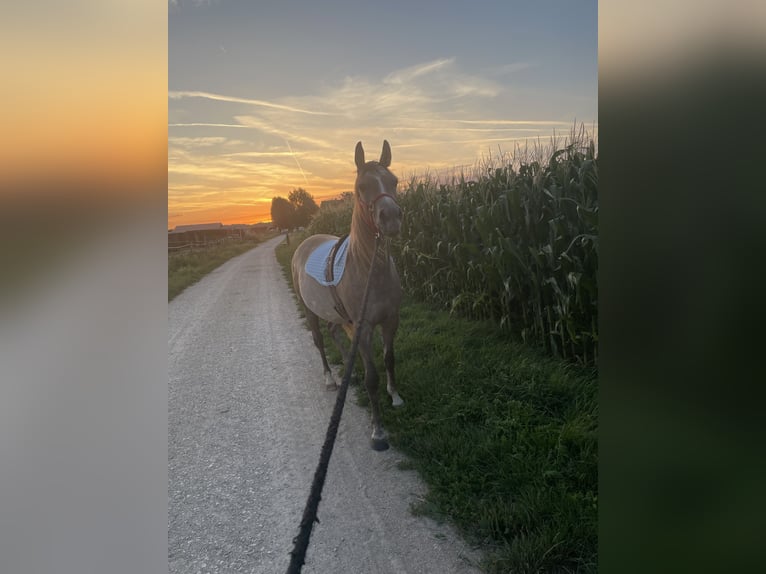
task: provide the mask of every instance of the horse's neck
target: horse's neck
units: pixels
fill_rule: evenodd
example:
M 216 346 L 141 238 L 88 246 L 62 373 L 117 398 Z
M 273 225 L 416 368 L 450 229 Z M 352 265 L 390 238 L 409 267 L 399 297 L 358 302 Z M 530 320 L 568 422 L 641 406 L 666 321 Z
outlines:
M 373 232 L 363 218 L 361 211 L 363 209 L 358 202 L 355 205 L 352 217 L 349 245 L 349 252 L 353 258 L 357 259 L 365 265 L 369 265 L 376 250 L 376 241 Z

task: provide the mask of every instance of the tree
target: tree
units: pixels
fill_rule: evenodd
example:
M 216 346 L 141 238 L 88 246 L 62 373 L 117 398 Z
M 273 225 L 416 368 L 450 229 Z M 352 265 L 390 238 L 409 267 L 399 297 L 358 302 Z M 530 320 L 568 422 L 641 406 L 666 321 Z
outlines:
M 296 216 L 294 204 L 282 197 L 275 197 L 272 199 L 271 210 L 271 214 L 272 222 L 281 229 L 293 229 L 296 225 Z
M 307 226 L 313 216 L 319 209 L 312 195 L 302 188 L 297 188 L 290 192 L 288 197 L 290 203 L 294 206 L 295 214 L 295 226 Z

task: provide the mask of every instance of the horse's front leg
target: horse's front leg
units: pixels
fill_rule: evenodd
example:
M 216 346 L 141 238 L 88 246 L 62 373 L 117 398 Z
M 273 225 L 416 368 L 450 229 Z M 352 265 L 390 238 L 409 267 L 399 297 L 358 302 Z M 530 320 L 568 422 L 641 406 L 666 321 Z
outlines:
M 403 406 L 404 402 L 396 390 L 395 377 L 394 337 L 398 328 L 399 319 L 396 315 L 381 324 L 381 330 L 384 352 L 384 360 L 387 377 L 387 391 L 392 401 L 392 405 L 395 407 Z
M 359 348 L 365 367 L 365 383 L 369 397 L 372 415 L 372 428 L 371 445 L 374 450 L 382 451 L 389 448 L 389 444 L 387 440 L 387 436 L 382 426 L 378 390 L 378 374 L 373 361 L 372 344 L 372 328 L 365 326 L 359 337 Z
M 345 370 L 348 369 L 350 362 L 350 348 L 345 343 L 345 337 L 343 333 L 343 329 L 340 324 L 328 322 L 328 329 L 335 343 L 336 347 L 341 352 L 345 376 Z

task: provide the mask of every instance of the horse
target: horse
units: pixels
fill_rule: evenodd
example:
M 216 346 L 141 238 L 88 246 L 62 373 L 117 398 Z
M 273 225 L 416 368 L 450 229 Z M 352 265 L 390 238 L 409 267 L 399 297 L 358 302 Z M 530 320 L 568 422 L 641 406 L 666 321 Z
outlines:
M 395 375 L 394 339 L 399 323 L 399 312 L 402 296 L 401 282 L 393 260 L 388 251 L 388 239 L 400 233 L 403 212 L 397 202 L 396 190 L 398 179 L 389 169 L 391 162 L 391 150 L 388 141 L 384 140 L 379 161 L 365 161 L 365 153 L 361 141 L 356 144 L 355 161 L 357 172 L 354 188 L 354 205 L 350 230 L 345 251 L 345 268 L 336 284 L 328 284 L 307 271 L 307 261 L 316 250 L 315 258 L 331 244 L 338 246 L 341 238 L 326 234 L 318 234 L 306 238 L 295 251 L 291 263 L 293 283 L 299 300 L 303 305 L 314 343 L 320 354 L 324 370 L 324 384 L 329 391 L 338 387 L 327 361 L 323 338 L 320 328 L 320 319 L 326 321 L 331 335 L 342 354 L 344 365 L 349 366 L 349 350 L 345 348 L 342 331 L 352 340 L 356 329 L 360 329 L 358 345 L 365 369 L 365 385 L 370 400 L 372 425 L 371 445 L 374 450 L 382 451 L 389 447 L 386 433 L 381 423 L 378 384 L 379 379 L 373 359 L 372 337 L 376 327 L 380 324 L 387 381 L 387 391 L 395 408 L 404 404 L 396 388 Z M 368 301 L 364 319 L 359 322 L 364 292 L 374 257 L 375 269 L 370 278 Z M 332 266 L 330 262 L 327 272 L 329 277 Z

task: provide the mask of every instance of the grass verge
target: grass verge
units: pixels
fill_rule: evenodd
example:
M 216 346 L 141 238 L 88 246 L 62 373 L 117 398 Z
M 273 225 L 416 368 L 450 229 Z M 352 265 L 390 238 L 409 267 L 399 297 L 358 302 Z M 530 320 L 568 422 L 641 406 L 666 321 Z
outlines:
M 168 254 L 168 301 L 170 301 L 185 289 L 228 260 L 251 249 L 266 239 L 273 237 L 272 234 L 267 236 L 259 236 L 255 238 L 242 240 L 236 240 L 214 245 L 201 249 Z
M 413 511 L 451 520 L 469 540 L 484 551 L 483 567 L 487 573 L 596 572 L 597 557 L 597 386 L 595 370 L 576 366 L 522 345 L 490 323 L 458 319 L 407 297 L 401 309 L 401 324 L 396 340 L 398 387 L 407 404 L 395 411 L 385 399 L 381 407 L 392 444 L 411 457 L 407 465 L 417 470 L 429 486 L 428 496 Z M 277 257 L 289 277 L 290 258 L 301 239 L 295 236 L 290 244 L 277 247 Z M 378 355 L 378 368 L 383 371 L 382 358 Z

